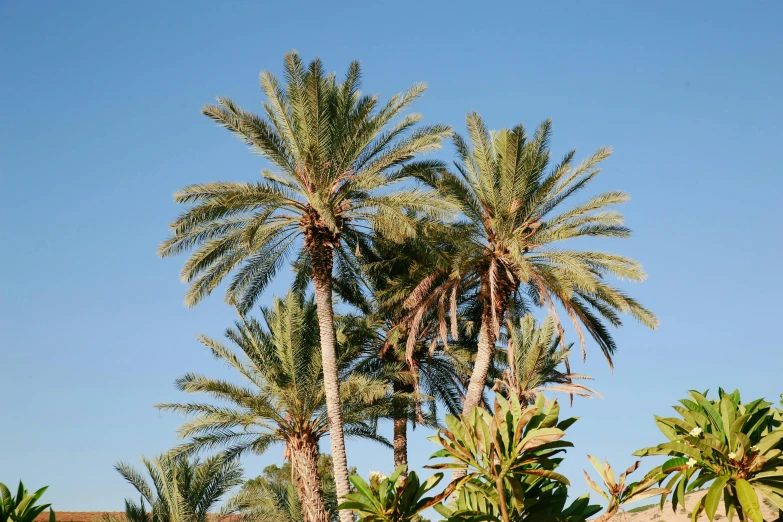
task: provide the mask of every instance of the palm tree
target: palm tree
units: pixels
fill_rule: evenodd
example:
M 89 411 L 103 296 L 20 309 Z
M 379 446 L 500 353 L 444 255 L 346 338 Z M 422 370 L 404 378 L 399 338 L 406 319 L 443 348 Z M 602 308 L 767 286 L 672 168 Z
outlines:
M 114 468 L 142 495 L 138 504 L 128 498 L 125 502 L 125 519 L 129 522 L 207 522 L 210 513 L 224 495 L 234 487 L 242 483 L 242 471 L 236 460 L 222 455 L 213 456 L 203 461 L 182 456 L 165 455 L 151 460 L 142 457 L 142 462 L 149 476 L 149 483 L 142 473 L 126 463 L 119 462 Z M 120 519 L 109 517 L 106 521 L 119 522 Z
M 552 317 L 548 316 L 540 327 L 531 314 L 527 314 L 519 320 L 518 326 L 512 324 L 510 319 L 507 324 L 508 340 L 506 353 L 508 366 L 501 379 L 495 384 L 513 392 L 521 400 L 531 405 L 538 394 L 544 391 L 553 391 L 590 398 L 601 395 L 574 380 L 592 379 L 591 377 L 560 370 L 561 366 L 566 366 L 572 344 L 563 348 Z
M 605 275 L 614 275 L 621 279 L 640 281 L 646 277 L 640 264 L 624 256 L 589 250 L 565 249 L 555 244 L 563 241 L 587 237 L 609 238 L 630 236 L 621 214 L 606 207 L 627 201 L 627 195 L 621 192 L 606 192 L 563 210 L 563 204 L 590 182 L 599 172 L 597 165 L 611 154 L 609 149 L 603 147 L 577 166 L 573 164 L 574 150 L 568 152 L 562 160 L 550 168 L 549 141 L 552 123 L 546 120 L 529 140 L 523 125 L 490 133 L 479 115 L 474 112 L 466 117 L 470 145 L 460 136 L 453 137 L 457 152 L 456 172 L 422 173 L 421 178 L 439 191 L 445 199 L 458 206 L 464 219 L 450 228 L 450 240 L 454 245 L 454 254 L 438 262 L 409 295 L 406 306 L 413 321 L 411 337 L 418 331 L 418 318 L 424 316 L 423 310 L 439 307 L 447 298 L 453 302 L 458 294 L 471 294 L 481 310 L 478 352 L 463 407 L 467 413 L 480 401 L 504 318 L 510 304 L 523 313 L 532 305 L 546 306 L 552 315 L 559 334 L 564 335 L 555 305 L 565 308 L 579 336 L 584 357 L 583 327 L 593 336 L 611 366 L 616 346 L 603 320 L 617 327 L 621 322 L 618 312 L 629 313 L 651 329 L 658 325 L 656 317 L 632 298 L 606 282 Z
M 243 519 L 255 522 L 303 522 L 302 505 L 298 498 L 296 488 L 292 482 L 268 482 L 248 481 L 239 493 L 228 501 L 227 512 L 243 514 Z
M 367 373 L 390 384 L 393 393 L 391 414 L 393 422 L 394 467 L 408 464 L 407 456 L 408 424 L 437 427 L 437 404 L 443 405 L 448 414 L 459 415 L 466 382 L 471 370 L 471 351 L 461 343 L 438 343 L 437 326 L 437 313 L 430 311 L 428 319 L 422 321 L 426 326 L 419 328 L 415 341 L 409 350 L 406 342 L 408 325 L 405 321 L 405 311 L 401 304 L 405 296 L 417 279 L 419 273 L 428 271 L 431 265 L 430 256 L 438 255 L 438 245 L 426 239 L 432 227 L 421 221 L 416 237 L 407 239 L 400 244 L 377 237 L 363 249 L 362 265 L 363 273 L 361 280 L 368 288 L 362 295 L 372 297 L 353 304 L 366 311 L 366 319 L 374 341 L 355 371 Z M 429 406 L 425 411 L 422 406 L 424 402 Z
M 285 58 L 285 87 L 270 72 L 261 73 L 261 85 L 267 97 L 264 118 L 243 110 L 228 98 L 218 98 L 219 106 L 205 106 L 203 113 L 231 131 L 274 165 L 274 170 L 263 170 L 261 182 L 218 182 L 188 186 L 175 194 L 175 202 L 194 205 L 171 223 L 172 236 L 160 245 L 158 253 L 165 258 L 196 247 L 183 268 L 182 279 L 190 284 L 186 299 L 187 305 L 195 305 L 233 272 L 234 276 L 227 290 L 227 301 L 245 312 L 251 307 L 278 269 L 300 244 L 299 257 L 310 263 L 318 310 L 331 442 L 338 493 L 341 497 L 349 491 L 333 324 L 332 273 L 335 260 L 339 267 L 353 260 L 350 245 L 373 228 L 392 238 L 403 238 L 414 233 L 413 220 L 404 209 L 433 213 L 444 205 L 431 192 L 409 188 L 392 190 L 400 179 L 438 167 L 438 162 L 411 162 L 416 155 L 439 148 L 442 140 L 450 134 L 450 128 L 440 125 L 416 127 L 421 115 L 410 114 L 393 123 L 396 117 L 425 91 L 425 85 L 419 83 L 380 106 L 378 97 L 360 94 L 360 63 L 352 62 L 342 83 L 325 73 L 320 59 L 306 66 L 294 51 Z M 349 522 L 351 514 L 347 512 L 340 519 Z
M 226 332 L 226 337 L 242 352 L 243 356 L 214 339 L 203 336 L 199 339 L 205 347 L 239 373 L 247 383 L 242 386 L 227 381 L 188 373 L 176 381 L 178 389 L 191 393 L 206 393 L 228 405 L 204 403 L 160 404 L 159 409 L 195 416 L 179 428 L 180 438 L 192 438 L 174 451 L 185 454 L 217 447 L 226 447 L 228 456 L 236 456 L 249 452 L 260 454 L 277 441 L 285 444 L 285 457 L 290 459 L 306 522 L 326 522 L 327 516 L 318 472 L 319 440 L 330 431 L 321 359 L 316 306 L 312 299 L 305 300 L 301 295 L 291 292 L 282 300 L 276 297 L 271 309 L 262 309 L 265 328 L 255 319 L 243 319 Z M 349 371 L 362 347 L 356 343 L 351 330 L 338 323 L 336 334 L 339 349 L 336 363 L 342 379 L 341 398 L 345 433 L 349 436 L 368 438 L 392 446 L 387 440 L 376 434 L 376 420 L 388 411 L 387 385 Z
M 275 483 L 251 484 L 233 499 L 232 508 L 243 515 L 243 519 L 255 522 L 303 522 L 304 518 L 301 503 L 298 498 L 296 488 L 292 483 L 283 484 Z

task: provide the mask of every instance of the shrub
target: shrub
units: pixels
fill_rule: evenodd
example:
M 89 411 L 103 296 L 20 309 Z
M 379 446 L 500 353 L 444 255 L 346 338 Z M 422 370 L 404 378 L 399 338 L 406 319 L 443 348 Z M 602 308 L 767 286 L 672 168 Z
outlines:
M 13 522 L 33 522 L 37 516 L 45 510 L 50 507 L 50 504 L 42 504 L 36 505 L 37 500 L 41 497 L 48 487 L 44 487 L 31 494 L 29 494 L 23 483 L 20 481 L 15 498 L 11 493 L 9 489 L 2 483 L 0 483 L 0 522 L 6 522 L 9 520 Z M 55 522 L 55 512 L 50 509 L 49 522 Z
M 458 492 L 456 502 L 450 506 L 439 505 L 434 508 L 451 521 L 500 520 L 504 522 L 557 517 L 565 521 L 582 521 L 598 512 L 601 507 L 590 505 L 588 496 L 578 497 L 570 506 L 566 507 L 568 479 L 555 471 L 562 459 L 555 457 L 573 444 L 562 440 L 566 429 L 575 422 L 576 417 L 559 421 L 559 406 L 557 401 L 547 402 L 541 394 L 532 406 L 524 407 L 512 392 L 508 399 L 497 395 L 493 414 L 482 408 L 476 407 L 467 415 L 445 417 L 447 429 L 441 430 L 431 439 L 443 447 L 432 457 L 453 459 L 449 462 L 428 466 L 435 469 L 456 469 L 467 468 L 467 474 L 450 485 Z
M 743 404 L 738 390 L 728 394 L 719 388 L 718 398 L 710 400 L 703 394 L 693 391 L 689 392 L 690 398 L 681 400 L 679 405 L 674 407 L 681 417 L 656 418 L 656 423 L 668 441 L 657 446 L 639 450 L 635 454 L 641 456 L 663 455 L 673 457 L 650 473 L 662 481 L 670 476 L 666 489 L 672 490 L 672 506 L 675 511 L 683 502 L 685 494 L 711 482 L 706 494 L 696 503 L 691 518 L 695 521 L 703 511 L 712 522 L 722 498 L 729 520 L 735 512 L 741 520 L 763 521 L 759 505 L 759 495 L 767 499 L 780 509 L 783 509 L 783 431 L 781 427 L 781 412 L 762 399 Z M 661 506 L 665 503 L 667 495 L 662 495 Z
M 378 474 L 373 474 L 368 483 L 358 475 L 352 475 L 351 481 L 357 491 L 346 495 L 347 501 L 341 504 L 339 509 L 350 509 L 359 515 L 359 520 L 366 522 L 414 522 L 420 519 L 418 513 L 440 502 L 450 494 L 453 488 L 447 488 L 442 494 L 432 497 L 424 496 L 438 484 L 443 477 L 443 473 L 437 473 L 421 483 L 415 472 L 411 472 L 406 476 L 402 476 L 407 466 L 399 466 L 389 478 Z

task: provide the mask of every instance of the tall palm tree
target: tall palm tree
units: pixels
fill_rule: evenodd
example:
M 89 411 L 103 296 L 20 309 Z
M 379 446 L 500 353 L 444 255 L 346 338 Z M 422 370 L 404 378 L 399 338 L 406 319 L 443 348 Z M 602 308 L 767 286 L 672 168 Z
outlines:
M 253 319 L 244 319 L 226 331 L 226 336 L 243 355 L 213 339 L 203 336 L 199 340 L 216 357 L 238 372 L 246 382 L 242 385 L 191 373 L 176 380 L 177 388 L 190 393 L 205 393 L 226 404 L 219 405 L 209 403 L 159 404 L 160 409 L 195 416 L 180 427 L 179 436 L 190 439 L 174 451 L 185 454 L 217 447 L 226 447 L 228 456 L 236 456 L 247 452 L 262 453 L 272 444 L 279 442 L 285 444 L 285 456 L 291 461 L 306 522 L 326 522 L 327 516 L 318 472 L 319 440 L 330 431 L 322 367 L 316 306 L 313 300 L 291 292 L 283 299 L 275 298 L 272 308 L 262 310 L 265 327 Z M 351 330 L 338 323 L 336 334 L 338 345 L 336 363 L 342 381 L 341 398 L 345 433 L 349 436 L 368 438 L 391 446 L 387 440 L 376 434 L 376 420 L 388 411 L 388 388 L 385 384 L 349 371 L 362 347 L 355 343 Z
M 165 455 L 151 460 L 145 458 L 141 459 L 149 478 L 149 483 L 142 473 L 126 463 L 119 462 L 115 468 L 137 491 L 142 497 L 138 504 L 128 498 L 125 502 L 125 519 L 129 522 L 207 522 L 211 511 L 215 508 L 222 497 L 234 487 L 242 483 L 242 471 L 236 460 L 222 455 L 213 456 L 203 461 L 182 456 Z M 109 517 L 106 521 L 119 522 L 120 519 Z
M 658 323 L 656 317 L 636 301 L 608 283 L 604 276 L 614 275 L 621 279 L 640 281 L 646 277 L 639 263 L 624 256 L 589 250 L 562 248 L 557 243 L 587 237 L 609 238 L 630 236 L 620 213 L 606 208 L 626 201 L 627 195 L 618 191 L 604 193 L 567 208 L 562 208 L 599 173 L 598 164 L 610 155 L 610 149 L 602 148 L 578 165 L 573 165 L 574 151 L 569 151 L 560 162 L 550 167 L 549 141 L 552 122 L 546 121 L 529 138 L 523 125 L 490 133 L 479 115 L 473 112 L 466 117 L 470 144 L 458 135 L 454 137 L 458 160 L 455 164 L 456 172 L 423 173 L 421 177 L 459 208 L 464 219 L 450 228 L 450 240 L 454 245 L 454 254 L 440 261 L 411 293 L 406 303 L 410 318 L 414 318 L 411 337 L 418 331 L 416 318 L 424 316 L 423 310 L 435 307 L 448 298 L 453 302 L 457 293 L 471 293 L 481 309 L 478 352 L 463 407 L 466 413 L 480 402 L 502 324 L 510 303 L 522 313 L 534 305 L 548 307 L 561 337 L 564 332 L 555 306 L 561 306 L 571 319 L 580 339 L 584 358 L 583 327 L 593 336 L 611 366 L 616 346 L 603 321 L 618 327 L 621 323 L 618 313 L 629 313 L 648 327 L 655 328 Z
M 590 398 L 600 395 L 589 387 L 574 381 L 593 379 L 589 376 L 572 373 L 565 368 L 572 345 L 562 346 L 553 318 L 548 315 L 542 325 L 538 326 L 532 314 L 527 314 L 519 319 L 518 325 L 507 324 L 508 340 L 506 353 L 508 364 L 502 378 L 495 384 L 513 392 L 521 400 L 531 405 L 538 394 L 544 391 L 553 391 Z
M 352 62 L 342 83 L 325 73 L 320 59 L 306 66 L 296 52 L 286 55 L 284 87 L 270 72 L 261 73 L 261 86 L 267 98 L 264 117 L 243 110 L 228 98 L 218 98 L 219 106 L 205 106 L 203 113 L 222 125 L 271 162 L 274 170 L 262 170 L 260 182 L 218 182 L 188 186 L 175 194 L 175 202 L 194 205 L 171 224 L 172 236 L 160 245 L 159 254 L 165 257 L 196 248 L 182 270 L 182 279 L 190 284 L 185 302 L 193 306 L 213 290 L 231 273 L 235 273 L 227 291 L 227 301 L 247 312 L 279 268 L 301 245 L 300 256 L 310 263 L 318 310 L 331 442 L 338 493 L 341 497 L 349 491 L 348 471 L 343 435 L 333 322 L 332 281 L 333 264 L 349 264 L 353 256 L 350 244 L 373 228 L 393 238 L 403 238 L 414 233 L 413 221 L 404 209 L 434 213 L 443 203 L 430 192 L 409 188 L 391 190 L 400 179 L 438 166 L 436 162 L 412 162 L 417 155 L 439 148 L 444 137 L 450 136 L 450 128 L 440 125 L 415 127 L 421 115 L 409 114 L 395 122 L 395 118 L 425 91 L 425 85 L 417 84 L 381 105 L 377 97 L 360 94 L 360 63 Z M 340 519 L 349 522 L 351 514 L 346 511 Z
M 428 223 L 420 222 L 416 237 L 407 239 L 400 244 L 375 236 L 372 244 L 362 249 L 363 282 L 367 288 L 363 295 L 371 297 L 363 302 L 352 302 L 367 312 L 366 319 L 373 333 L 374 342 L 355 371 L 366 372 L 389 383 L 393 392 L 392 403 L 394 466 L 407 465 L 408 424 L 415 425 L 437 426 L 437 405 L 443 405 L 447 413 L 459 415 L 466 382 L 471 370 L 471 351 L 459 343 L 438 343 L 437 326 L 437 312 L 431 311 L 419 329 L 412 350 L 407 350 L 407 331 L 406 314 L 402 304 L 406 295 L 421 273 L 429 270 L 431 256 L 438 255 L 438 245 L 426 239 L 430 234 Z M 422 408 L 425 403 L 430 407 Z

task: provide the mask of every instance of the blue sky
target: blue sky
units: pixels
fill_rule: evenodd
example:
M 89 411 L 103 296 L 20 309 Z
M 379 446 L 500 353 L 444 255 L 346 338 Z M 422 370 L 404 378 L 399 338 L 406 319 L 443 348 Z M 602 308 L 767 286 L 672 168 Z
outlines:
M 260 110 L 259 71 L 281 72 L 284 53 L 295 48 L 307 59 L 322 56 L 328 69 L 343 72 L 352 58 L 363 62 L 365 90 L 387 97 L 420 80 L 431 86 L 416 108 L 428 122 L 444 122 L 462 130 L 465 113 L 477 109 L 492 128 L 554 119 L 554 154 L 575 146 L 581 158 L 603 144 L 616 148 L 592 190 L 622 189 L 633 196 L 623 209 L 635 237 L 599 246 L 641 259 L 649 275 L 647 283 L 623 286 L 660 316 L 661 328 L 653 333 L 629 321 L 616 335 L 620 348 L 612 374 L 593 345 L 588 347 L 588 360 L 574 369 L 592 375 L 604 400 L 577 402 L 571 412 L 582 417 L 569 434 L 576 445 L 564 467 L 578 493 L 586 489 L 580 476 L 589 452 L 626 467 L 633 450 L 659 441 L 652 415 L 665 413 L 689 389 L 741 388 L 746 399 L 779 396 L 782 355 L 775 325 L 780 323 L 783 182 L 778 152 L 783 138 L 783 40 L 780 29 L 783 5 L 773 2 L 394 2 L 243 3 L 151 2 L 5 2 L 0 2 L 0 95 L 5 102 L 0 127 L 2 286 L 0 290 L 0 481 L 11 484 L 22 478 L 31 486 L 51 485 L 46 497 L 59 510 L 118 510 L 131 490 L 111 467 L 114 462 L 162 452 L 175 443 L 178 418 L 154 410 L 153 403 L 183 399 L 171 383 L 185 371 L 227 375 L 194 340 L 199 332 L 218 336 L 234 317 L 218 293 L 191 311 L 183 305 L 184 286 L 177 281 L 182 258 L 159 260 L 154 251 L 179 209 L 171 201 L 173 191 L 194 181 L 255 179 L 266 163 L 200 114 L 200 106 L 226 94 L 250 110 Z M 391 469 L 391 452 L 370 443 L 349 443 L 349 461 L 362 472 Z M 421 465 L 435 448 L 418 429 L 411 443 L 411 459 Z M 282 463 L 282 448 L 244 462 L 248 477 L 269 463 Z M 266 297 L 285 291 L 285 277 L 271 287 Z M 438 157 L 451 158 L 448 146 Z

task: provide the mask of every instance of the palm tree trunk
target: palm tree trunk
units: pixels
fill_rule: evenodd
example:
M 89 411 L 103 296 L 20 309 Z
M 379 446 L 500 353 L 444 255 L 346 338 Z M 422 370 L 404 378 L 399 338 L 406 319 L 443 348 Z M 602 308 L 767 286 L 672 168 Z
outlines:
M 489 369 L 494 355 L 496 335 L 493 331 L 492 324 L 492 317 L 485 312 L 482 316 L 479 334 L 477 352 L 476 358 L 463 405 L 463 414 L 468 414 L 472 409 L 480 404 L 485 386 Z
M 499 332 L 495 331 L 492 313 L 490 308 L 491 304 L 487 303 L 484 307 L 480 326 L 476 358 L 463 405 L 463 414 L 467 414 L 481 403 L 483 392 L 486 385 L 488 372 L 494 356 L 495 345 Z M 498 289 L 495 304 L 495 313 L 499 324 L 503 324 L 508 298 L 511 294 Z M 455 469 L 452 473 L 452 481 L 466 475 L 466 469 Z M 484 295 L 489 295 L 488 289 Z
M 482 282 L 482 293 L 485 297 L 482 313 L 476 358 L 463 405 L 463 414 L 467 414 L 481 402 L 483 391 L 486 385 L 488 372 L 493 360 L 496 342 L 500 333 L 498 325 L 503 325 L 508 304 L 508 300 L 514 291 L 514 285 L 511 281 L 501 280 L 495 283 L 494 299 L 490 298 L 491 293 L 488 282 Z
M 302 508 L 304 522 L 328 522 L 328 516 L 325 506 L 320 478 L 318 472 L 318 463 L 319 453 L 317 440 L 310 435 L 305 435 L 297 439 L 288 441 L 288 445 L 292 467 L 295 474 L 295 481 Z
M 313 272 L 312 272 L 320 331 L 320 338 L 326 402 L 329 425 L 329 432 L 337 495 L 340 502 L 344 501 L 345 497 L 350 491 L 349 477 L 343 428 L 335 340 L 333 303 L 332 302 L 332 248 L 323 244 L 318 247 L 309 249 Z M 353 516 L 350 511 L 342 510 L 339 514 L 341 522 L 353 522 Z
M 393 437 L 394 459 L 394 467 L 396 468 L 402 465 L 407 466 L 408 462 L 407 457 L 407 437 L 408 409 L 407 400 L 396 400 L 393 409 Z M 410 393 L 413 391 L 411 386 L 394 381 L 393 388 L 394 393 Z M 407 475 L 407 467 L 404 474 Z

